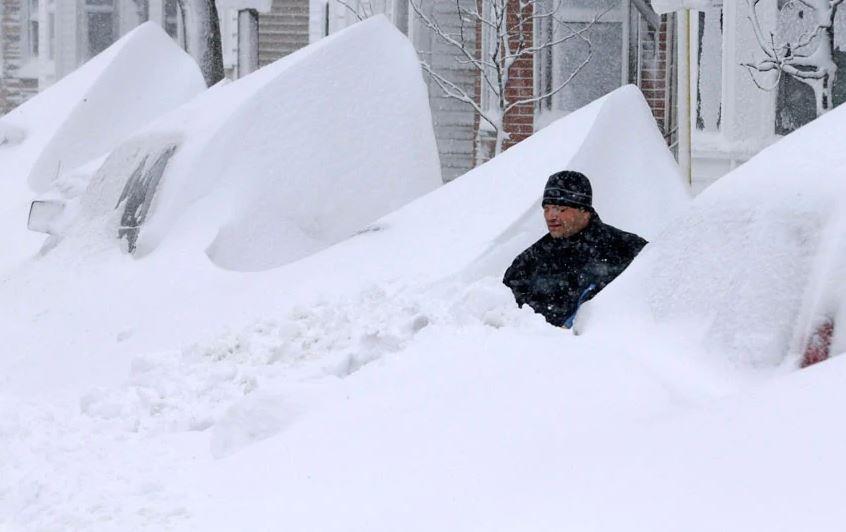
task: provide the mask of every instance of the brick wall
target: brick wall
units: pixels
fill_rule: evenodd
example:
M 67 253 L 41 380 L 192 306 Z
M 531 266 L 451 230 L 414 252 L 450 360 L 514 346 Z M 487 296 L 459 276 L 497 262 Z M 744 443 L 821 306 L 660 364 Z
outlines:
M 512 108 L 504 117 L 503 126 L 505 132 L 508 136 L 503 143 L 503 151 L 527 138 L 534 132 L 535 107 L 533 103 L 525 103 Z M 510 102 L 533 98 L 535 92 L 534 67 L 534 57 L 528 56 L 515 61 L 509 71 L 509 77 L 505 93 Z M 495 140 L 489 135 L 478 135 L 476 161 L 480 164 L 493 156 Z M 532 14 L 532 5 L 524 6 L 523 18 L 528 19 L 523 26 L 525 46 L 533 46 L 534 28 L 531 18 Z M 513 28 L 517 27 L 520 0 L 508 0 L 508 28 Z M 481 42 L 481 26 L 477 24 L 477 42 Z M 518 38 L 516 34 L 512 37 L 512 46 L 516 46 Z M 480 83 L 477 79 L 476 94 L 479 99 Z M 476 119 L 477 132 L 480 125 L 478 116 Z M 477 52 L 482 53 L 478 47 Z
M 509 101 L 516 101 L 526 99 L 531 99 L 534 95 L 534 59 L 530 56 L 518 59 L 512 66 L 509 72 L 509 79 L 506 88 L 506 96 Z M 504 130 L 509 135 L 502 146 L 504 150 L 529 137 L 534 131 L 534 107 L 533 103 L 527 103 L 515 107 L 504 116 Z M 532 13 L 532 5 L 530 4 L 524 7 L 523 18 L 528 20 L 524 25 L 523 31 L 527 46 L 532 46 L 533 41 L 534 29 L 531 19 Z M 516 27 L 520 5 L 519 0 L 508 0 L 509 15 L 507 19 L 509 27 Z M 512 40 L 512 46 L 516 46 L 517 35 L 513 35 Z
M 653 113 L 660 129 L 666 133 L 669 123 L 669 101 L 672 79 L 670 75 L 668 58 L 670 53 L 670 25 L 672 21 L 669 16 L 664 15 L 659 30 L 650 29 L 643 21 L 642 36 L 640 44 L 640 50 L 642 63 L 641 72 L 640 87 Z

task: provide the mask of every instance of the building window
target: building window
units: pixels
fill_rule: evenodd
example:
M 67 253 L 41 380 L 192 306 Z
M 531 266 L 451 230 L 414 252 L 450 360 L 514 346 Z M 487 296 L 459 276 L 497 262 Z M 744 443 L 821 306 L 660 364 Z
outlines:
M 177 38 L 178 34 L 178 11 L 177 0 L 164 0 L 164 23 L 163 25 L 166 32 L 173 38 Z
M 39 33 L 40 29 L 39 4 L 38 0 L 22 0 L 20 7 L 20 19 L 21 23 L 20 32 L 20 43 L 21 65 L 17 72 L 17 76 L 22 79 L 35 80 L 39 78 L 39 63 L 40 37 Z
M 139 22 L 145 22 L 149 20 L 150 16 L 150 11 L 149 0 L 135 0 L 136 12 Z
M 28 17 L 27 34 L 28 48 L 27 53 L 29 58 L 37 58 L 39 53 L 39 4 L 38 0 L 28 0 L 28 8 L 29 6 Z
M 56 24 L 55 3 L 53 0 L 48 1 L 47 26 L 47 36 L 48 40 L 47 47 L 47 57 L 49 61 L 53 61 L 55 58 L 55 46 Z
M 691 83 L 695 89 L 696 105 L 695 112 L 696 128 L 701 131 L 710 132 L 716 132 L 720 129 L 722 117 L 722 100 L 723 60 L 722 53 L 723 31 L 723 10 L 721 6 L 713 5 L 706 10 L 698 12 L 698 16 L 692 18 L 691 33 L 697 44 L 692 71 L 694 78 Z
M 39 22 L 39 0 L 23 0 L 21 8 L 22 9 L 21 16 L 22 26 L 21 47 L 24 63 L 26 63 L 37 60 L 39 55 Z
M 117 20 L 114 0 L 86 0 L 86 15 L 89 58 L 98 54 L 115 42 L 117 35 Z
M 782 74 L 779 80 L 777 91 L 775 121 L 775 134 L 785 135 L 801 127 L 816 118 L 816 100 L 814 92 L 810 86 L 787 74 Z M 808 35 L 815 27 L 815 18 L 813 9 L 801 3 L 778 0 L 779 15 L 776 30 L 777 42 L 797 42 L 802 35 Z M 841 6 L 835 18 L 833 60 L 838 68 L 838 75 L 846 71 L 846 52 L 841 51 L 846 33 L 846 11 Z M 833 89 L 833 105 L 838 105 L 846 101 L 846 79 L 841 75 L 837 76 Z
M 539 1 L 537 9 L 545 9 L 544 14 L 553 11 L 559 6 L 555 15 L 538 19 L 535 36 L 538 46 L 561 39 L 590 25 L 583 35 L 587 41 L 575 38 L 553 47 L 542 49 L 536 58 L 537 88 L 540 94 L 549 93 L 566 81 L 575 71 L 580 70 L 565 87 L 551 97 L 543 99 L 538 106 L 539 113 L 551 113 L 555 117 L 569 113 L 620 87 L 628 77 L 627 0 L 571 0 L 564 2 L 557 0 Z M 589 55 L 591 60 L 579 70 L 580 66 Z

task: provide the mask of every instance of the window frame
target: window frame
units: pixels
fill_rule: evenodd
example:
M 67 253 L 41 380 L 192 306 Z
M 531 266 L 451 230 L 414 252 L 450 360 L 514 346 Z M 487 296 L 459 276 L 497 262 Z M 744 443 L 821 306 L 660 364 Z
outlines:
M 110 46 L 119 39 L 120 33 L 120 18 L 118 0 L 105 0 L 109 4 L 101 3 L 103 0 L 84 0 L 83 5 L 83 13 L 85 32 L 85 40 L 86 48 L 85 52 L 88 58 L 92 58 Z M 92 46 L 91 35 L 91 16 L 97 14 L 107 14 L 111 15 L 112 35 L 113 38 L 109 44 L 101 50 L 95 52 Z
M 629 65 L 630 59 L 631 20 L 632 8 L 630 0 L 619 0 L 619 6 L 612 9 L 599 20 L 600 23 L 620 23 L 622 28 L 620 57 L 621 59 L 620 86 L 629 83 L 630 71 Z M 537 55 L 534 64 L 534 95 L 540 94 L 542 83 L 550 88 L 557 86 L 555 75 L 556 56 L 565 52 L 560 45 L 546 51 L 549 55 L 546 61 L 539 60 L 541 54 Z M 597 13 L 596 8 L 586 7 L 576 7 L 569 5 L 564 0 L 560 7 L 561 17 L 569 23 L 584 24 L 592 21 Z M 557 113 L 565 110 L 556 108 L 553 97 L 540 100 L 535 104 L 535 112 L 536 118 L 542 113 Z M 540 41 L 540 32 L 544 30 L 543 24 L 537 23 L 534 27 L 534 38 L 536 43 Z M 553 69 L 550 74 L 544 70 L 549 68 Z

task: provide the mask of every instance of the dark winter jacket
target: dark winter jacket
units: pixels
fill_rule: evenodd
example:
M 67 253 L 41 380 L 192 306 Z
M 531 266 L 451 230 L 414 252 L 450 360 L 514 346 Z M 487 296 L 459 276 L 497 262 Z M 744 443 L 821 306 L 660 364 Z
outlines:
M 526 304 L 545 317 L 548 322 L 557 326 L 570 326 L 580 304 L 591 298 L 621 273 L 647 243 L 643 238 L 604 224 L 594 212 L 587 228 L 569 238 L 553 238 L 548 234 L 518 256 L 506 272 L 503 281 L 512 290 L 519 306 Z

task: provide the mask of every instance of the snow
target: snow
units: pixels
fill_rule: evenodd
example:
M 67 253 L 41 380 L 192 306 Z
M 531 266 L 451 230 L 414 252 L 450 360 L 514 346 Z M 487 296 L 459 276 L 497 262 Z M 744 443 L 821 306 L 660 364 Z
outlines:
M 24 129 L 8 124 L 0 122 L 0 145 L 6 144 L 4 145 L 10 146 L 20 144 L 24 139 L 26 135 Z
M 381 16 L 291 55 L 239 81 L 217 87 L 132 137 L 111 154 L 83 198 L 83 217 L 114 226 L 113 212 L 141 160 L 154 161 L 171 145 L 177 148 L 157 183 L 143 191 L 149 210 L 137 236 L 137 257 L 152 252 L 167 235 L 179 218 L 197 202 L 205 202 L 201 232 L 215 235 L 201 243 L 214 263 L 228 269 L 242 271 L 267 270 L 306 256 L 350 236 L 374 220 L 441 184 L 439 162 L 425 88 L 414 50 L 404 37 Z
M 155 24 L 147 23 L 137 28 L 77 70 L 37 96 L 0 118 L 0 150 L 0 194 L 4 199 L 0 209 L 0 272 L 35 254 L 43 236 L 26 232 L 27 209 L 36 195 L 47 192 L 63 174 L 107 152 L 135 130 L 159 115 L 180 105 L 204 90 L 202 77 L 192 59 L 181 51 L 169 36 Z
M 221 12 L 225 9 L 241 10 L 252 9 L 256 10 L 261 13 L 269 13 L 272 7 L 272 0 L 216 0 L 216 5 L 219 12 Z
M 586 422 L 596 407 L 608 411 L 603 419 L 618 420 L 637 410 L 657 411 L 668 392 L 634 361 L 619 370 L 615 381 L 619 394 L 606 397 L 596 383 L 608 364 L 583 358 L 575 368 L 561 367 L 543 387 L 532 381 L 550 361 L 560 360 L 561 341 L 578 341 L 549 326 L 529 309 L 518 309 L 498 278 L 513 256 L 544 233 L 538 200 L 548 174 L 568 166 L 588 172 L 595 182 L 597 207 L 607 220 L 651 237 L 690 201 L 642 96 L 629 86 L 547 128 L 487 164 L 370 224 L 356 236 L 295 262 L 263 272 L 239 274 L 218 268 L 204 251 L 217 232 L 208 219 L 220 199 L 188 202 L 159 245 L 137 259 L 121 253 L 110 238 L 95 238 L 105 227 L 79 225 L 40 259 L 0 283 L 0 326 L 7 352 L 0 360 L 1 453 L 18 459 L 0 466 L 0 513 L 14 527 L 134 528 L 203 528 L 202 520 L 224 496 L 205 480 L 241 456 L 261 456 L 263 445 L 287 440 L 293 430 L 311 425 L 360 394 L 365 408 L 377 416 L 382 396 L 414 392 L 395 404 L 410 415 L 402 425 L 389 416 L 386 427 L 418 427 L 428 435 L 408 433 L 417 442 L 433 441 L 439 453 L 450 446 L 437 435 L 441 421 L 450 424 L 445 437 L 475 427 L 465 419 L 439 418 L 455 401 L 455 393 L 473 383 L 485 390 L 461 410 L 468 416 L 486 403 L 485 429 L 466 441 L 470 445 L 522 415 L 520 405 L 552 400 L 553 390 L 569 387 L 592 398 L 584 403 L 556 395 L 552 404 L 571 404 L 566 410 Z M 352 462 L 389 449 L 362 432 L 308 440 L 314 460 L 324 461 L 328 442 L 349 441 Z M 135 138 L 140 143 L 163 133 L 174 117 L 166 117 Z M 505 397 L 489 402 L 513 378 L 526 384 L 513 389 L 523 403 Z M 286 472 L 270 492 L 304 492 Z M 443 397 L 420 424 L 414 412 L 432 397 Z M 385 24 L 376 20 L 352 29 L 380 35 Z M 403 439 L 385 464 L 397 464 L 409 442 Z M 415 365 L 383 374 L 377 370 L 407 360 Z M 417 472 L 439 467 L 430 454 Z M 305 526 L 292 511 L 286 521 L 297 529 Z M 527 350 L 548 354 L 527 365 Z M 200 110 L 215 91 L 189 104 Z M 245 472 L 226 481 L 234 487 L 247 478 Z M 83 198 L 96 205 L 95 183 Z M 210 528 L 241 528 L 225 519 Z M 488 356 L 504 360 L 484 371 Z M 186 140 L 179 153 L 186 154 L 191 137 L 169 137 Z M 627 202 L 616 197 L 614 187 L 626 191 Z M 207 118 L 181 109 L 174 115 Z M 335 427 L 345 431 L 358 415 Z M 496 412 L 512 412 L 509 418 L 497 418 Z M 503 449 L 485 455 L 496 459 Z
M 720 125 L 722 109 L 722 87 L 723 83 L 722 62 L 723 53 L 722 34 L 723 17 L 722 6 L 713 6 L 704 11 L 704 20 L 700 19 L 699 26 L 702 33 L 698 68 L 695 74 L 696 78 L 694 82 L 698 91 L 697 118 L 702 124 L 696 126 L 701 130 L 718 135 Z M 707 144 L 697 141 L 697 151 L 705 148 Z
M 703 347 L 740 365 L 796 367 L 813 331 L 827 318 L 839 324 L 843 319 L 843 283 L 846 254 L 844 207 L 846 188 L 836 169 L 841 165 L 836 139 L 845 129 L 843 111 L 834 111 L 832 116 L 825 116 L 770 147 L 698 196 L 689 210 L 662 234 L 620 281 L 586 307 L 584 327 L 590 327 L 587 309 L 595 305 L 605 325 L 616 331 L 623 321 L 636 329 L 640 321 L 631 315 L 652 317 L 669 330 L 695 331 Z M 846 350 L 841 333 L 833 347 L 834 352 Z M 795 156 L 807 152 L 811 145 L 813 156 Z M 608 317 L 617 314 L 618 323 Z M 647 307 L 633 313 L 632 308 Z
M 705 11 L 719 4 L 714 0 L 652 0 L 651 4 L 656 13 L 662 14 L 685 9 Z
M 490 162 L 357 229 L 356 235 L 274 268 L 242 273 L 226 269 L 209 245 L 220 236 L 220 221 L 261 205 L 233 199 L 227 176 L 252 121 L 227 122 L 289 70 L 305 83 L 321 73 L 320 51 L 394 37 L 378 19 L 357 26 L 240 82 L 213 90 L 145 130 L 110 155 L 103 168 L 126 169 L 141 157 L 179 142 L 139 239 L 141 253 L 126 255 L 114 245 L 116 226 L 104 222 L 128 175 L 100 171 L 78 205 L 81 215 L 50 251 L 0 281 L 0 457 L 0 512 L 0 526 L 11 529 L 162 530 L 508 530 L 661 531 L 840 530 L 846 512 L 836 499 L 844 487 L 839 414 L 846 368 L 842 356 L 797 373 L 792 347 L 819 315 L 844 319 L 841 149 L 846 110 L 836 110 L 765 151 L 692 201 L 644 99 L 634 87 L 625 87 L 549 126 Z M 519 309 L 499 279 L 512 258 L 544 233 L 539 200 L 548 174 L 568 167 L 586 172 L 594 183 L 596 208 L 605 221 L 652 241 L 630 268 L 586 307 L 576 334 L 549 326 L 528 308 Z M 192 154 L 208 153 L 200 131 L 235 143 L 210 162 Z M 397 59 L 391 51 L 358 72 L 362 79 Z M 263 177 L 241 172 L 247 193 L 265 191 Z M 357 152 L 376 168 L 390 149 Z M 205 114 L 205 101 L 218 98 L 224 118 Z M 832 353 L 844 352 L 843 334 L 837 331 Z M 198 177 L 177 172 L 198 163 Z M 280 239 L 299 247 L 297 238 L 285 233 Z M 330 193 L 317 178 L 317 193 Z

